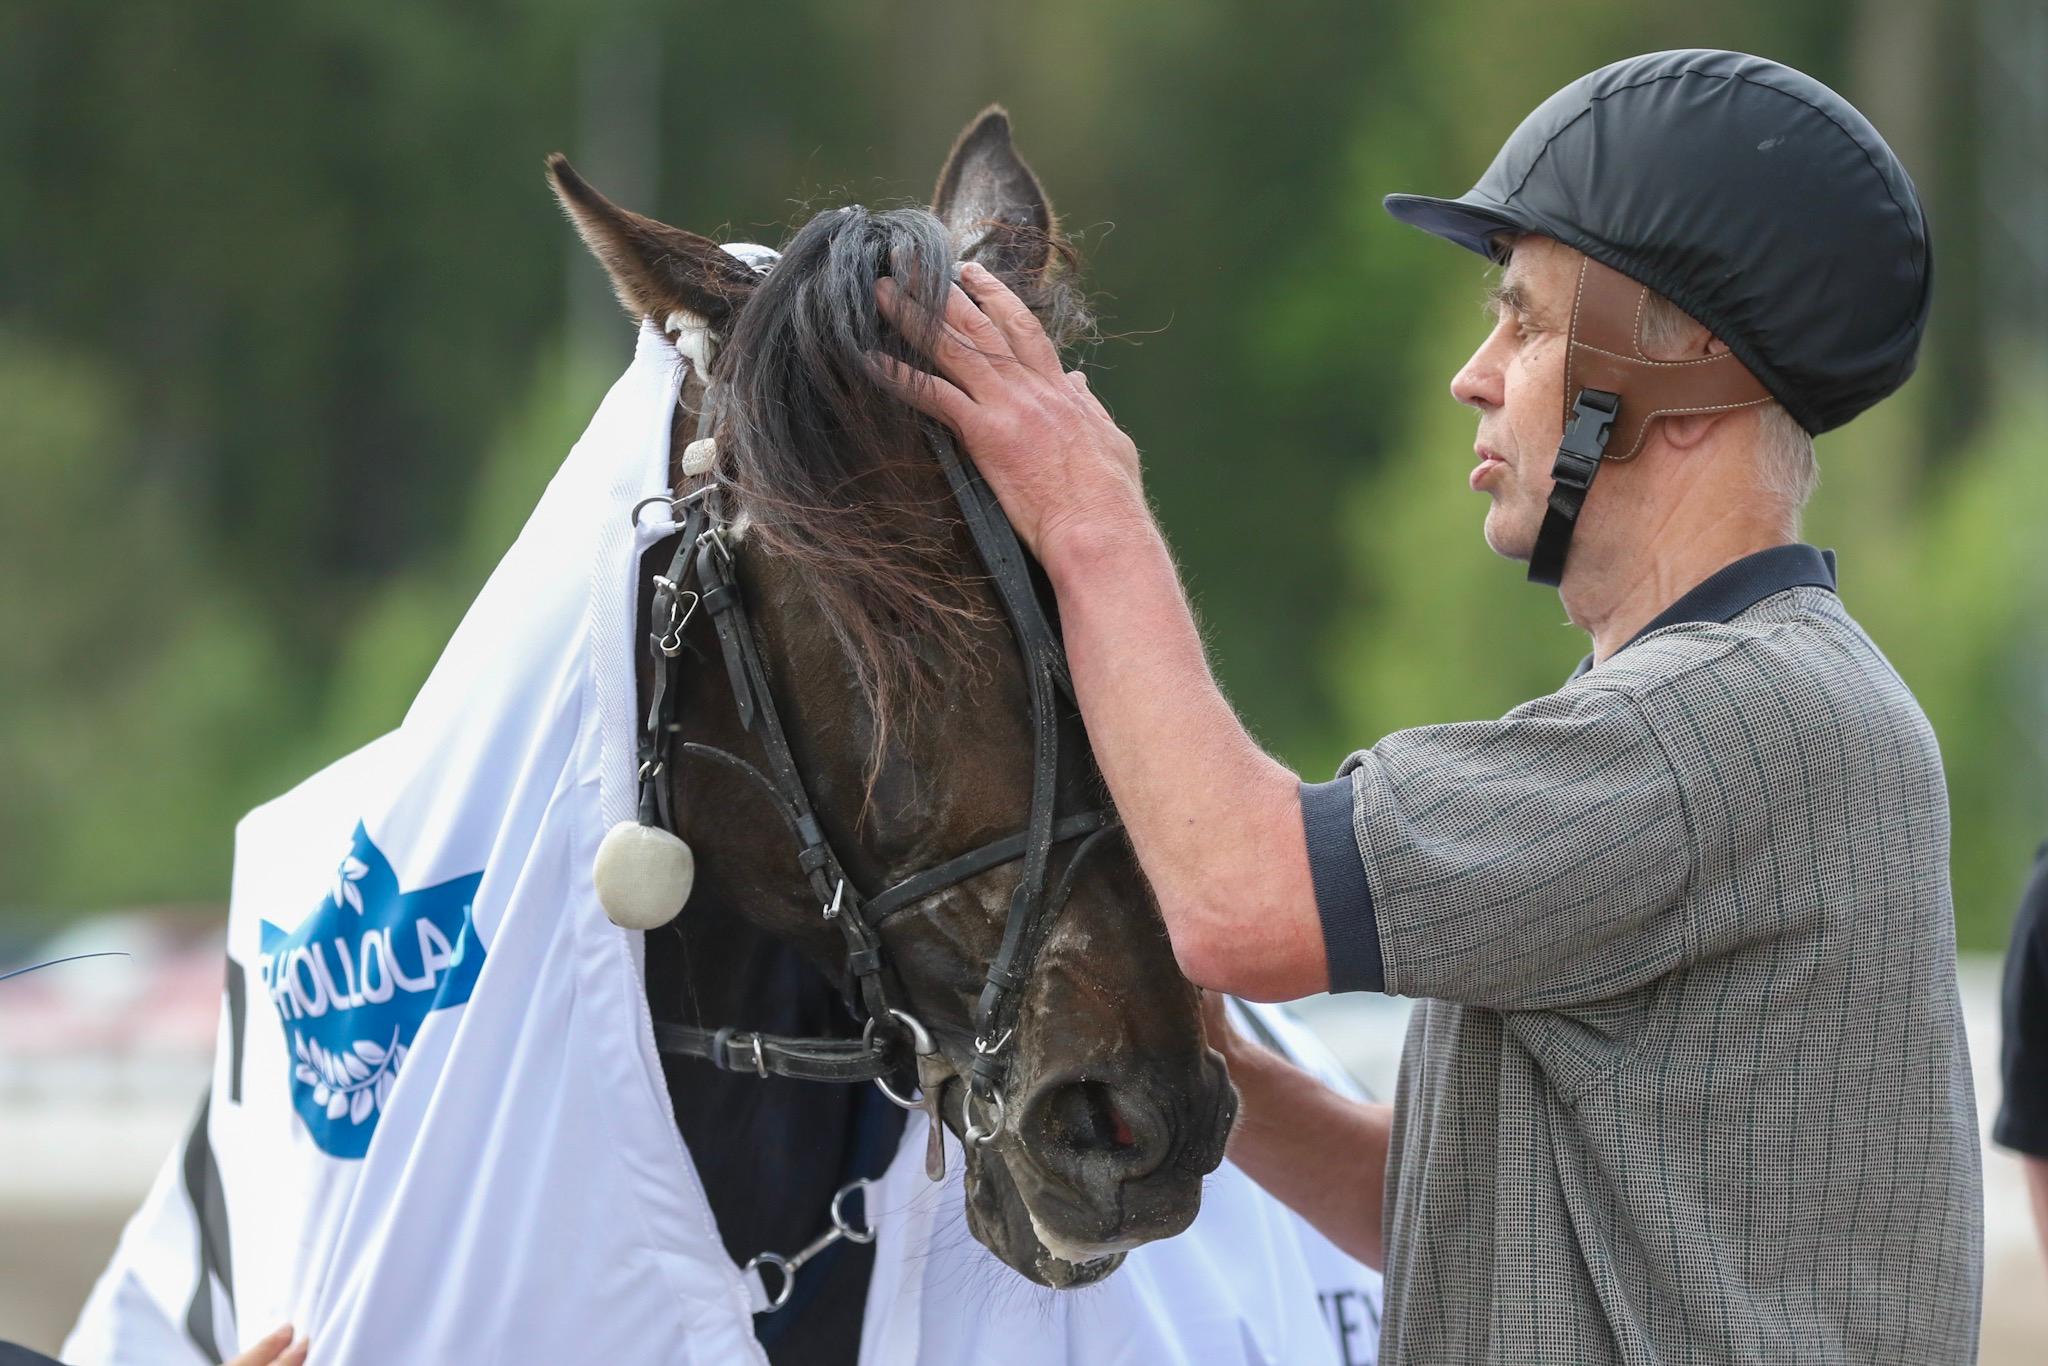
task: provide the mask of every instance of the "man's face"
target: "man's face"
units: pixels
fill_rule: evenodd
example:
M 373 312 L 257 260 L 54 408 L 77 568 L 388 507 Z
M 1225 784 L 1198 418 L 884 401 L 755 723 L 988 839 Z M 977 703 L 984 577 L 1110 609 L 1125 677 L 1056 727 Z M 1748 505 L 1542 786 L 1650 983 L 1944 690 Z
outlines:
M 1452 380 L 1451 394 L 1480 414 L 1475 451 L 1480 461 L 1470 476 L 1471 487 L 1492 499 L 1483 530 L 1488 544 L 1498 555 L 1524 561 L 1530 557 L 1553 483 L 1550 473 L 1562 432 L 1562 388 L 1573 292 L 1578 276 L 1579 253 L 1551 239 L 1532 235 L 1517 239 L 1508 266 L 1488 297 L 1495 322 L 1490 334 Z

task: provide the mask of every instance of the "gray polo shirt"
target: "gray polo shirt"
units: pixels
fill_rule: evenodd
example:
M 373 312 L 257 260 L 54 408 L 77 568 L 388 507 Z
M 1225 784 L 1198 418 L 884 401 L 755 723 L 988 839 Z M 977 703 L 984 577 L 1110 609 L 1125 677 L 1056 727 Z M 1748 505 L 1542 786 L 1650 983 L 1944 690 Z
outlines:
M 1960 1363 L 1974 1361 L 1981 1281 L 1981 1190 L 1972 1088 L 1957 996 L 1945 788 L 1935 737 L 1911 693 L 1835 596 L 1832 560 L 1806 546 L 1782 546 L 1734 563 L 1689 593 L 1611 659 L 1496 721 L 1403 730 L 1347 760 L 1337 781 L 1301 790 L 1333 986 L 1419 997 L 1403 1055 L 1387 1176 L 1384 1363 Z

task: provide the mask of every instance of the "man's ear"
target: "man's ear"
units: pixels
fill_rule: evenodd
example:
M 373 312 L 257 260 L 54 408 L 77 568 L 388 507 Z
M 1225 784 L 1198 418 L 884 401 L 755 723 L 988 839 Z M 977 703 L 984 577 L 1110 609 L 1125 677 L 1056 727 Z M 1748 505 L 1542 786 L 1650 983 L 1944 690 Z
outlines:
M 931 208 L 951 232 L 957 257 L 974 261 L 1009 281 L 1027 280 L 1045 273 L 1050 257 L 1054 220 L 1052 208 L 1034 173 L 1015 151 L 1007 111 L 992 104 L 962 131 L 940 174 Z
M 1658 419 L 1663 428 L 1663 435 L 1665 442 L 1677 450 L 1689 450 L 1699 445 L 1719 423 L 1734 415 L 1729 413 L 1706 413 L 1702 414 L 1674 414 Z M 1726 353 L 1729 348 L 1718 338 L 1709 333 L 1704 336 L 1704 344 L 1698 349 L 1708 356 Z
M 605 269 L 624 308 L 634 320 L 650 315 L 661 325 L 674 312 L 689 313 L 715 327 L 725 323 L 758 283 L 754 273 L 711 240 L 619 207 L 589 185 L 559 152 L 547 159 L 547 173 L 555 195 L 582 238 Z

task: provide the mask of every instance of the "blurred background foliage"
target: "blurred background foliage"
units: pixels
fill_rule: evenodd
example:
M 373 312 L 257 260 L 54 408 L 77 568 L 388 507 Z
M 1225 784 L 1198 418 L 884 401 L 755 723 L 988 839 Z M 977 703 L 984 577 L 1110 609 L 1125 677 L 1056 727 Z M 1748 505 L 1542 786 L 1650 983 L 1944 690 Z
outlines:
M 1971 947 L 1999 944 L 2033 843 L 2048 829 L 2042 463 L 2048 382 L 2048 12 L 2024 1 L 1728 0 L 1707 10 L 1604 0 L 1441 0 L 1425 7 L 1330 0 L 1051 0 L 1003 9 L 948 0 L 788 0 L 779 6 L 535 1 L 86 0 L 0 9 L 0 884 L 0 921 L 20 925 L 114 904 L 223 897 L 237 813 L 395 723 L 449 631 L 630 350 L 632 334 L 543 189 L 541 157 L 560 147 L 615 198 L 693 230 L 774 243 L 816 207 L 922 199 L 957 128 L 988 100 L 1009 104 L 1021 144 L 1086 250 L 1115 335 L 1093 353 L 1098 387 L 1139 440 L 1227 687 L 1262 738 L 1313 777 L 1393 727 L 1497 713 L 1561 680 L 1584 648 L 1554 599 L 1485 551 L 1466 475 L 1474 420 L 1447 397 L 1447 378 L 1482 333 L 1480 262 L 1383 217 L 1382 193 L 1463 191 L 1520 117 L 1560 84 L 1612 58 L 1667 46 L 1736 46 L 1797 64 L 1851 96 L 1897 147 L 1929 202 L 1939 260 L 1935 330 L 1919 376 L 1900 397 L 1825 440 L 1811 538 L 1840 549 L 1844 595 L 1923 700 L 1943 741 L 1953 799 L 1959 932 Z

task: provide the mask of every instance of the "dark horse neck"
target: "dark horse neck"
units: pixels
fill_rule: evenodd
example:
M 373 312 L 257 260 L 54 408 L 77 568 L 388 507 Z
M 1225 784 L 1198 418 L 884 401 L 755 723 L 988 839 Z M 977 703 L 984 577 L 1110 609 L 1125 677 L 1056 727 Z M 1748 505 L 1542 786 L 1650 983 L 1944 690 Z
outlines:
M 662 1056 L 671 1109 L 705 1192 L 728 1255 L 739 1265 L 761 1252 L 794 1253 L 828 1227 L 833 1193 L 856 1176 L 877 1175 L 897 1148 L 903 1116 L 871 1085 L 837 1085 L 722 1072 L 698 1058 Z M 745 919 L 722 899 L 707 869 L 683 914 L 647 936 L 646 981 L 652 1013 L 659 1019 L 801 1037 L 858 1037 L 860 1030 L 835 986 L 796 949 Z M 757 1316 L 754 1328 L 776 1366 L 855 1366 L 874 1248 L 841 1241 L 804 1267 L 790 1302 L 777 1313 Z M 639 632 L 646 632 L 650 574 L 673 550 L 667 542 L 652 549 L 643 565 Z M 731 698 L 697 698 L 694 702 L 730 723 Z M 722 670 L 706 669 L 699 676 L 710 689 L 723 688 Z M 643 664 L 640 686 L 643 703 L 649 681 Z M 783 832 L 770 830 L 777 851 Z
M 672 1108 L 729 1254 L 739 1265 L 763 1250 L 791 1254 L 828 1226 L 828 1207 L 835 1190 L 856 1176 L 878 1174 L 898 1145 L 903 1117 L 871 1086 L 830 1085 L 723 1072 L 698 1059 L 664 1056 L 663 1061 Z M 684 915 L 648 937 L 646 970 L 650 1000 L 658 1016 L 711 1026 L 728 1025 L 785 1035 L 854 1037 L 860 1032 L 832 984 L 790 947 L 716 903 L 693 900 Z M 855 1362 L 873 1248 L 840 1242 L 804 1269 L 789 1306 L 756 1319 L 756 1330 L 775 1364 Z

